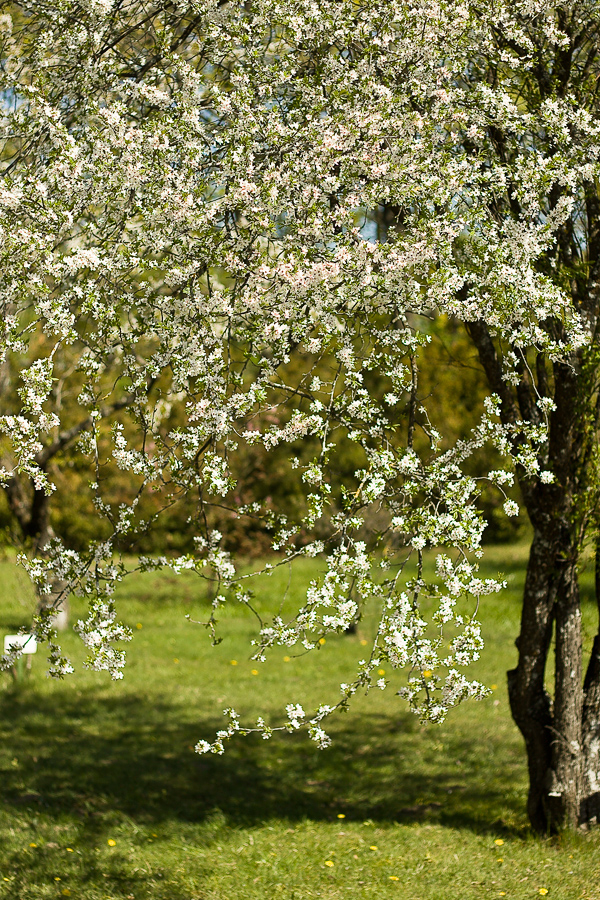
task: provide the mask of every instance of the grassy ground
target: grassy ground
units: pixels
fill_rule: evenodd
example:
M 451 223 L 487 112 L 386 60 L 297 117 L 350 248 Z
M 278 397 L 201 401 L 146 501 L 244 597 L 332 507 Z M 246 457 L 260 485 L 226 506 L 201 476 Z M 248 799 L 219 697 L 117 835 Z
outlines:
M 221 709 L 231 704 L 245 716 L 276 713 L 292 700 L 311 704 L 336 699 L 338 681 L 347 679 L 373 624 L 367 618 L 356 635 L 330 639 L 318 654 L 285 660 L 283 651 L 258 667 L 247 658 L 252 621 L 242 608 L 225 617 L 223 644 L 211 649 L 207 633 L 184 618 L 204 612 L 204 598 L 191 579 L 155 575 L 132 579 L 121 592 L 120 610 L 135 632 L 124 682 L 111 683 L 102 675 L 81 671 L 62 684 L 45 679 L 42 655 L 35 656 L 29 683 L 16 691 L 5 674 L 0 685 L 0 897 L 27 900 L 68 897 L 86 900 L 258 900 L 264 898 L 396 898 L 407 900 L 496 897 L 600 900 L 600 834 L 539 841 L 530 834 L 525 817 L 526 771 L 521 740 L 509 717 L 504 672 L 514 662 L 525 547 L 491 550 L 484 575 L 505 571 L 510 587 L 502 596 L 487 599 L 481 612 L 487 647 L 476 674 L 494 688 L 491 698 L 459 708 L 443 726 L 424 729 L 389 689 L 357 700 L 353 710 L 329 728 L 335 744 L 322 752 L 300 735 L 286 735 L 268 742 L 252 737 L 235 741 L 222 757 L 200 757 L 192 751 L 198 738 L 210 739 L 222 722 Z M 32 604 L 23 578 L 8 561 L 0 564 L 0 631 L 4 634 L 26 623 Z M 282 572 L 267 581 L 260 602 L 268 608 L 281 593 L 286 577 Z M 64 643 L 76 662 L 82 656 L 75 637 L 67 634 Z M 313 575 L 315 563 L 308 563 L 301 577 Z

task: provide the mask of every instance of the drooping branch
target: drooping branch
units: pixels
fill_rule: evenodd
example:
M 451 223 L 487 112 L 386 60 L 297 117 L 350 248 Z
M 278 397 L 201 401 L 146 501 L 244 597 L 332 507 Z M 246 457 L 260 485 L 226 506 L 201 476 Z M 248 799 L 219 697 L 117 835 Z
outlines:
M 15 475 L 6 481 L 5 489 L 10 508 L 18 523 L 24 537 L 33 540 L 40 550 L 46 543 L 49 532 L 50 498 L 43 489 L 28 490 L 18 476 Z M 95 418 L 89 415 L 69 428 L 62 430 L 55 439 L 36 454 L 35 461 L 41 472 L 46 473 L 51 462 L 59 453 L 71 445 L 82 433 L 91 428 Z M 118 412 L 131 406 L 137 398 L 131 393 L 118 400 L 100 407 L 96 421 L 110 418 Z M 149 394 L 156 382 L 156 378 L 150 378 L 145 393 Z
M 42 449 L 35 457 L 39 467 L 45 470 L 52 458 L 68 446 L 85 431 L 91 428 L 94 420 L 91 415 L 80 421 L 70 428 L 60 432 L 56 439 Z M 123 409 L 130 407 L 136 400 L 135 395 L 131 394 L 99 408 L 99 419 L 106 419 Z M 149 394 L 157 379 L 153 378 L 149 382 L 145 394 Z

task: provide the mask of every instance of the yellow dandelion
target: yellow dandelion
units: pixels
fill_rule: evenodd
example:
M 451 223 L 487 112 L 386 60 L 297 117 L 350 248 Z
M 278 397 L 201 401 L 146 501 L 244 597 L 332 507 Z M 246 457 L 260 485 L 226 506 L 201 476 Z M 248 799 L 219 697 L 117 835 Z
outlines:
M 29 847 L 34 848 L 36 848 L 38 846 L 37 844 L 32 842 L 32 843 L 29 844 Z
M 548 889 L 544 888 L 540 888 L 538 892 L 541 895 L 547 895 L 548 893 Z
M 291 658 L 288 656 L 284 656 L 283 660 L 285 661 L 283 662 L 289 662 Z
M 53 879 L 57 882 L 60 882 L 61 880 L 61 878 L 60 877 L 56 877 Z
M 179 663 L 179 659 L 178 658 L 174 658 L 173 661 L 176 665 L 177 664 Z
M 137 630 L 141 630 L 143 627 L 142 623 L 136 623 L 136 628 Z
M 500 896 L 505 896 L 506 894 L 506 892 L 502 891 L 500 892 Z
M 70 889 L 66 888 L 64 888 L 61 892 L 63 896 L 70 896 L 71 893 Z
M 116 841 L 113 839 L 108 839 L 107 842 L 110 847 L 112 847 L 116 846 Z
M 432 676 L 432 670 L 427 669 L 423 671 L 423 677 L 428 678 Z
M 378 674 L 381 676 L 385 675 L 385 669 L 380 668 L 378 671 Z
M 504 840 L 502 839 L 495 839 L 494 843 L 498 846 L 502 846 L 504 844 Z
M 325 865 L 329 867 L 333 867 L 334 866 L 334 862 L 331 860 L 327 860 L 326 862 L 325 860 Z
M 503 863 L 504 861 L 504 859 L 502 858 L 498 858 L 497 861 L 499 863 Z
M 3 881 L 5 882 L 9 882 L 10 880 L 9 878 L 5 877 L 3 877 Z
M 378 847 L 376 845 L 372 845 L 368 848 L 372 851 L 377 851 L 378 849 Z
M 326 643 L 326 639 L 322 637 L 323 638 L 320 638 L 318 642 L 320 645 L 324 645 Z
M 230 661 L 230 664 L 233 666 L 237 666 L 238 663 L 237 660 L 234 659 Z
M 68 847 L 67 848 L 67 852 L 70 852 L 71 853 L 75 851 L 72 848 Z
M 394 875 L 390 875 L 392 876 L 389 876 L 389 880 L 396 881 L 400 880 L 399 879 L 399 877 Z
M 346 817 L 345 814 L 341 813 L 339 813 L 338 815 L 337 813 L 337 818 L 340 819 L 344 819 Z
M 490 686 L 492 691 L 497 690 L 497 684 L 493 684 Z
M 159 836 L 156 833 L 152 833 L 151 835 L 153 838 L 157 838 Z
M 362 639 L 361 638 L 360 643 L 362 646 L 366 646 L 368 642 L 364 639 Z
M 256 669 L 252 669 L 251 672 L 252 675 L 254 676 L 258 675 L 258 670 Z

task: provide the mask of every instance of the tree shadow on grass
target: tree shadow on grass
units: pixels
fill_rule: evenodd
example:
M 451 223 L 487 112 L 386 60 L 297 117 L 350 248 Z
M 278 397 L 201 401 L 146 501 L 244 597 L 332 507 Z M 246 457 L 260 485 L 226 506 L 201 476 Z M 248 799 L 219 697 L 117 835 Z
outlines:
M 52 817 L 76 817 L 91 838 L 123 815 L 139 825 L 151 827 L 170 819 L 201 824 L 219 811 L 232 827 L 257 825 L 274 818 L 296 822 L 303 819 L 334 821 L 342 812 L 348 820 L 410 823 L 423 820 L 479 831 L 502 828 L 502 820 L 523 821 L 524 796 L 519 790 L 506 791 L 511 778 L 522 779 L 522 760 L 499 745 L 502 735 L 446 732 L 441 746 L 439 732 L 424 732 L 413 715 L 399 715 L 395 719 L 371 713 L 354 720 L 339 718 L 330 730 L 335 743 L 321 752 L 301 734 L 283 735 L 266 742 L 255 736 L 235 739 L 222 756 L 198 756 L 192 749 L 197 738 L 214 733 L 221 721 L 192 719 L 194 711 L 168 697 L 153 702 L 138 695 L 100 696 L 91 689 L 79 697 L 72 695 L 51 706 L 32 691 L 4 695 L 0 711 L 2 800 L 6 807 L 42 811 Z

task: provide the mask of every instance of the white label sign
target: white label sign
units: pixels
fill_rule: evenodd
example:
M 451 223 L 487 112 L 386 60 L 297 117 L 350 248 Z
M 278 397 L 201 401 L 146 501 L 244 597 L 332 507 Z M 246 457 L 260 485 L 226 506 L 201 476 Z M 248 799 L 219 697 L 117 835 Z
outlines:
M 37 652 L 37 643 L 35 638 L 33 635 L 23 634 L 16 634 L 12 635 L 6 635 L 4 638 L 4 653 L 8 652 L 14 645 L 21 647 L 24 654 L 32 654 Z

